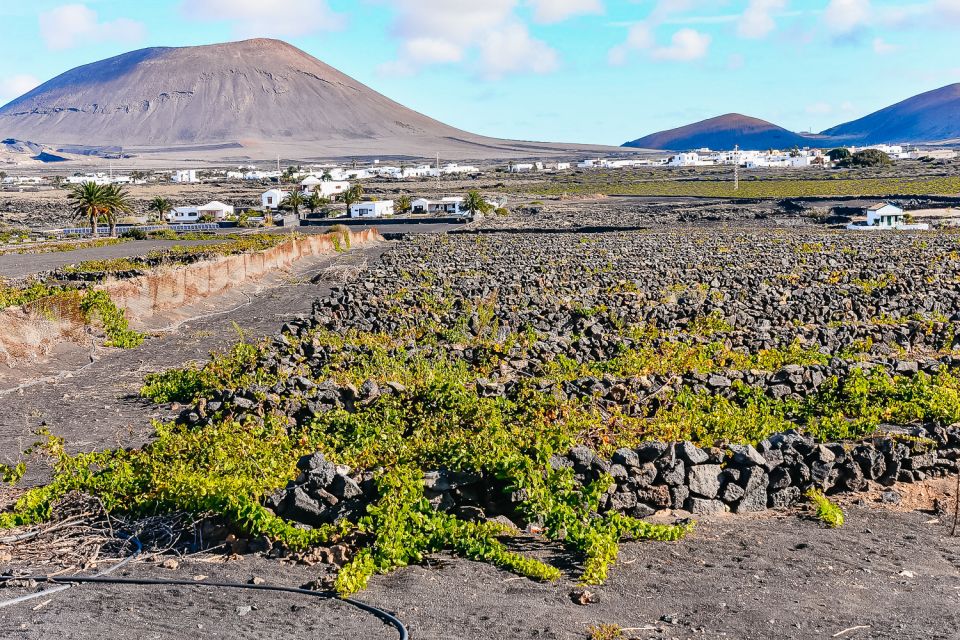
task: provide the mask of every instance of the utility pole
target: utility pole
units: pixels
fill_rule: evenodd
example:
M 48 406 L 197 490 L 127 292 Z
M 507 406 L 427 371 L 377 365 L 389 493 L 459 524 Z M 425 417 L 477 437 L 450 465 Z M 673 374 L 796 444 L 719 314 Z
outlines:
M 440 171 L 440 157 L 438 152 L 437 155 L 436 165 L 437 175 L 437 184 L 436 182 L 437 190 L 437 195 L 438 199 L 442 197 L 441 172 Z
M 734 154 L 734 191 L 738 191 L 739 187 L 739 145 L 735 145 Z

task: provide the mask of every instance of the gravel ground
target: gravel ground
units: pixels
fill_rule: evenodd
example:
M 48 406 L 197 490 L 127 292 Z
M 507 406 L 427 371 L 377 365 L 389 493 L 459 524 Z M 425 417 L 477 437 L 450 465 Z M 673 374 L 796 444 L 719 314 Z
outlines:
M 486 565 L 443 556 L 375 579 L 358 599 L 395 613 L 408 627 L 415 640 L 542 638 L 576 640 L 588 638 L 588 626 L 604 623 L 621 625 L 627 638 L 728 638 L 741 640 L 830 638 L 919 640 L 960 638 L 960 539 L 949 537 L 949 529 L 927 513 L 890 511 L 877 506 L 851 506 L 845 527 L 833 531 L 798 513 L 757 516 L 724 516 L 700 524 L 695 533 L 679 543 L 626 543 L 606 585 L 593 589 L 597 602 L 586 607 L 573 603 L 570 594 L 577 586 L 566 577 L 555 583 L 536 583 Z M 46 599 L 0 610 L 0 637 L 21 639 L 156 638 L 396 638 L 396 633 L 373 618 L 337 603 L 293 596 L 183 587 L 87 586 L 53 596 L 50 603 L 34 612 L 33 608 Z M 272 583 L 298 586 L 317 578 L 323 569 L 277 563 L 253 555 L 222 562 L 187 560 L 174 572 L 150 563 L 135 564 L 125 573 L 129 576 L 244 581 L 256 576 Z M 532 540 L 520 546 L 531 555 L 548 553 Z M 0 598 L 12 597 L 25 591 L 0 588 Z

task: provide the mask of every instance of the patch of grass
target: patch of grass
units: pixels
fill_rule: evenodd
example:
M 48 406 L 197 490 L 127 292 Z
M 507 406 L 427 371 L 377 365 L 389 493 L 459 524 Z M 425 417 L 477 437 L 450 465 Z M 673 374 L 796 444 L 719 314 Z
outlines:
M 181 368 L 175 368 L 164 372 L 148 374 L 143 378 L 145 383 L 140 392 L 141 396 L 159 404 L 174 402 L 188 403 L 220 389 L 234 389 L 254 384 L 270 386 L 276 382 L 275 377 L 266 373 L 255 364 L 265 348 L 261 344 L 255 345 L 241 341 L 226 351 L 211 354 L 211 360 L 201 367 L 193 365 Z
M 622 629 L 619 625 L 607 623 L 604 623 L 588 627 L 589 640 L 620 640 L 625 637 L 623 633 Z
M 138 271 L 144 269 L 144 265 L 129 258 L 119 258 L 85 261 L 78 264 L 69 266 L 63 269 L 63 272 L 69 274 L 94 274 L 98 273 L 107 274 L 122 272 Z
M 93 290 L 88 290 L 80 302 L 80 308 L 89 323 L 97 317 L 102 324 L 108 339 L 105 345 L 126 349 L 136 348 L 141 345 L 146 338 L 145 334 L 129 329 L 128 322 L 123 311 L 119 309 L 107 293 L 103 291 Z
M 840 528 L 844 523 L 844 515 L 842 509 L 837 505 L 832 502 L 821 492 L 815 489 L 809 489 L 805 495 L 810 499 L 816 509 L 815 516 L 830 528 Z

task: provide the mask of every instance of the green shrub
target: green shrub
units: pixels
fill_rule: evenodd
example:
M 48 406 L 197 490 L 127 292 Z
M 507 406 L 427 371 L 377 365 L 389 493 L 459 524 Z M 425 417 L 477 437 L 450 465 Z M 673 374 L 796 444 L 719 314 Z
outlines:
M 844 523 L 844 515 L 842 509 L 838 506 L 830 501 L 823 493 L 815 489 L 809 489 L 806 494 L 816 508 L 815 516 L 830 528 L 840 528 Z
M 89 323 L 95 317 L 99 318 L 103 326 L 108 339 L 105 345 L 126 349 L 139 347 L 145 339 L 146 335 L 129 329 L 128 322 L 122 310 L 118 308 L 106 292 L 90 290 L 84 295 L 80 302 L 80 308 Z

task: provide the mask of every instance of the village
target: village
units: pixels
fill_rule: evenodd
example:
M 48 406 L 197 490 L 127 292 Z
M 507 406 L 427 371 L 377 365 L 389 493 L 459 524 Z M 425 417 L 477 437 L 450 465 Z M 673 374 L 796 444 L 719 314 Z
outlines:
M 154 170 L 113 169 L 65 174 L 52 169 L 9 175 L 0 170 L 1 194 L 15 194 L 7 210 L 21 197 L 58 193 L 87 184 L 157 190 L 157 195 L 115 221 L 121 232 L 140 225 L 169 225 L 182 230 L 241 227 L 330 225 L 337 221 L 412 221 L 469 222 L 495 211 L 501 212 L 535 181 L 576 181 L 595 175 L 615 186 L 621 171 L 625 185 L 638 178 L 637 171 L 649 171 L 649 178 L 668 184 L 684 176 L 678 170 L 706 171 L 705 176 L 732 182 L 736 193 L 738 180 L 764 180 L 785 171 L 819 170 L 841 175 L 857 167 L 892 166 L 894 162 L 926 171 L 928 167 L 953 161 L 957 153 L 951 149 L 917 149 L 895 144 L 830 149 L 746 150 L 713 151 L 707 148 L 682 152 L 571 158 L 566 160 L 488 161 L 470 164 L 431 162 L 381 161 L 282 166 L 279 157 L 273 167 L 252 164 L 233 167 Z M 955 212 L 950 207 L 898 206 L 898 202 L 866 202 L 854 218 L 843 224 L 848 231 L 877 230 L 924 231 L 935 225 L 954 225 Z M 30 235 L 84 235 L 84 227 L 69 221 L 67 210 L 46 216 L 52 223 L 26 222 Z M 874 215 L 870 206 L 898 208 L 894 215 Z M 485 200 L 470 192 L 488 190 Z

